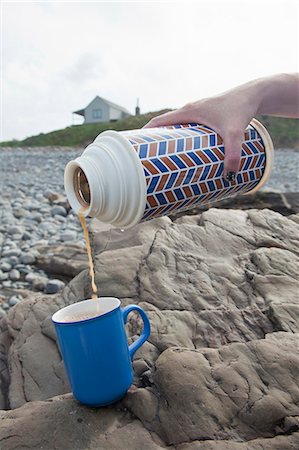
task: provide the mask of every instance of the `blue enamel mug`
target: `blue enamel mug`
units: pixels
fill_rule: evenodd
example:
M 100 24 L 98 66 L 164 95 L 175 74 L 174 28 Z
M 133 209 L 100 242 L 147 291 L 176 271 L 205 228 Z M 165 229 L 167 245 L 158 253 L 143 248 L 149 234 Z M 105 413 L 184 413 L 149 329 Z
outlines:
M 133 371 L 131 362 L 135 353 L 148 338 L 150 334 L 150 323 L 145 311 L 137 305 L 131 305 L 121 308 L 121 303 L 117 298 L 109 297 L 102 297 L 95 300 L 86 300 L 68 306 L 58 311 L 51 317 L 55 327 L 59 346 L 72 390 L 76 399 L 84 404 L 96 407 L 108 405 L 122 398 L 126 393 L 133 381 Z M 129 346 L 124 326 L 131 311 L 138 311 L 143 321 L 143 329 L 139 338 Z

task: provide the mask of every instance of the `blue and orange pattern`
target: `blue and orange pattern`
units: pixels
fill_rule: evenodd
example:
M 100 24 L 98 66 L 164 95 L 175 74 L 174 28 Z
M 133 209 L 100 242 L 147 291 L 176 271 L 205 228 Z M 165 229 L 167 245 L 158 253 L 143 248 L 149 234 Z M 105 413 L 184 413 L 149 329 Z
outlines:
M 258 184 L 264 172 L 265 166 L 265 149 L 262 139 L 254 128 L 250 124 L 245 132 L 242 147 L 241 166 L 234 182 L 228 182 L 223 177 L 224 146 L 221 137 L 209 127 L 192 123 L 188 124 L 169 126 L 152 129 L 145 129 L 120 132 L 134 148 L 142 162 L 147 188 L 147 199 L 142 221 L 168 214 L 177 210 L 189 209 L 200 203 L 210 202 L 249 191 Z

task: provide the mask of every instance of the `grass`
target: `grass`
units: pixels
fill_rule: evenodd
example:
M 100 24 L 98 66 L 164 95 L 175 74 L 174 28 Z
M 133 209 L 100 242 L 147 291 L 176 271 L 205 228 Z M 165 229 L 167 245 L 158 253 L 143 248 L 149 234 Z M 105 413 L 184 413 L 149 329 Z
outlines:
M 138 116 L 130 116 L 120 121 L 94 124 L 73 125 L 65 128 L 48 133 L 41 133 L 38 135 L 29 137 L 21 141 L 16 140 L 1 142 L 0 146 L 4 147 L 17 147 L 54 146 L 84 147 L 93 141 L 98 134 L 107 129 L 112 129 L 117 131 L 140 128 L 148 122 L 153 117 L 167 111 L 166 109 L 161 111 L 145 114 Z M 299 149 L 299 119 L 289 119 L 266 116 L 262 116 L 258 118 L 265 126 L 269 132 L 273 140 L 275 148 L 290 148 Z

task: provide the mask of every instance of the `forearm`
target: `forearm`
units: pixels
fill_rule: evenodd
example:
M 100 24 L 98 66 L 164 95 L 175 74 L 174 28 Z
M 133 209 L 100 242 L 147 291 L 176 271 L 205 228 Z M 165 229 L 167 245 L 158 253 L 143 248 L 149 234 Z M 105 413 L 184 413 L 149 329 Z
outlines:
M 299 74 L 280 74 L 255 80 L 239 87 L 241 96 L 243 93 L 247 96 L 248 100 L 252 105 L 253 110 L 255 110 L 257 114 L 265 114 L 275 116 L 299 118 Z

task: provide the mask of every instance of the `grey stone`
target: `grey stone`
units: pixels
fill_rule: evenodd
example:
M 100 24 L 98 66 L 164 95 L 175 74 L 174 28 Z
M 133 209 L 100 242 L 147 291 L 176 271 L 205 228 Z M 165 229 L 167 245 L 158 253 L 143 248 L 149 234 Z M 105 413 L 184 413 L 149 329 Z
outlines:
M 60 215 L 55 215 L 54 217 L 57 222 L 64 223 L 66 222 L 66 218 L 64 216 Z
M 2 252 L 2 257 L 17 257 L 21 255 L 21 250 L 19 248 L 15 248 L 13 249 L 9 249 Z
M 74 241 L 76 239 L 77 235 L 76 231 L 68 230 L 62 233 L 61 232 L 60 238 L 63 242 L 70 241 Z
M 29 253 L 25 253 L 27 254 L 24 254 L 20 257 L 20 261 L 24 264 L 34 264 L 36 262 L 36 258 L 33 254 Z
M 11 236 L 13 240 L 18 241 L 22 240 L 23 234 L 14 234 Z
M 86 249 L 76 244 L 70 244 L 61 245 L 43 246 L 39 247 L 39 254 L 37 257 L 37 266 L 48 274 L 52 276 L 58 275 L 65 276 L 69 279 L 74 277 L 88 267 L 88 261 Z
M 12 256 L 8 258 L 7 261 L 12 267 L 16 266 L 19 262 L 18 256 L 17 258 L 16 256 Z
M 49 280 L 45 288 L 45 293 L 48 294 L 55 294 L 61 290 L 65 285 L 61 280 L 55 279 L 51 279 L 53 280 Z
M 59 205 L 56 205 L 51 208 L 51 212 L 52 216 L 58 215 L 66 217 L 67 216 L 67 212 L 65 208 L 64 207 Z
M 20 279 L 20 273 L 17 269 L 13 269 L 9 274 L 9 278 L 13 281 L 16 281 Z
M 8 278 L 8 274 L 6 271 L 5 273 L 0 270 L 0 282 L 3 281 L 7 280 Z
M 9 308 L 9 304 L 7 302 L 3 302 L 1 305 L 3 310 L 8 310 Z
M 24 208 L 20 208 L 20 207 L 18 208 L 14 208 L 13 213 L 15 217 L 19 219 L 25 217 L 28 213 Z
M 32 287 L 37 290 L 40 291 L 44 291 L 47 284 L 48 280 L 46 277 L 40 276 L 35 276 L 32 281 Z
M 38 212 L 31 212 L 29 216 L 30 220 L 34 220 L 32 221 L 39 223 L 42 221 L 42 214 Z
M 8 233 L 8 234 L 13 235 L 23 235 L 24 230 L 20 227 L 15 225 L 10 227 L 9 226 Z
M 3 261 L 1 262 L 0 263 L 0 270 L 3 272 L 8 272 L 12 269 L 12 265 L 7 262 Z
M 26 240 L 31 240 L 32 236 L 31 233 L 30 233 L 27 231 L 26 230 L 23 234 L 22 239 L 28 241 Z
M 113 407 L 99 408 L 98 409 L 84 407 L 77 402 L 68 394 L 42 402 L 31 402 L 16 410 L 3 412 L 0 422 L 0 442 L 5 443 L 5 450 L 32 448 L 37 448 L 49 450 L 54 448 L 68 450 L 95 450 L 99 449 L 112 450 L 166 450 L 165 445 L 155 433 L 148 430 L 137 420 L 119 403 L 117 409 Z M 175 450 L 171 447 L 167 447 L 168 450 Z M 33 427 L 32 423 L 39 425 Z
M 14 306 L 22 300 L 20 298 L 16 296 L 12 296 L 9 300 L 8 302 L 10 307 Z
M 158 358 L 154 375 L 154 385 L 152 389 L 142 388 L 128 394 L 126 401 L 127 405 L 142 422 L 160 435 L 167 444 L 179 444 L 186 441 L 209 439 L 230 439 L 234 431 L 242 441 L 259 438 L 262 431 L 269 436 L 278 422 L 287 417 L 298 414 L 298 408 L 291 400 L 299 394 L 298 378 L 299 374 L 298 334 L 281 333 L 280 340 L 263 339 L 244 344 L 233 343 L 218 349 L 208 349 L 194 350 L 177 347 L 169 348 Z M 271 369 L 276 361 L 281 361 L 275 370 Z M 284 370 L 290 363 L 292 367 L 292 372 Z M 285 403 L 286 393 L 290 402 Z M 258 368 L 254 362 L 259 361 Z M 159 396 L 154 395 L 159 391 Z
M 36 277 L 36 275 L 32 272 L 28 273 L 25 277 L 25 281 L 29 282 L 30 283 L 34 282 L 33 281 Z

